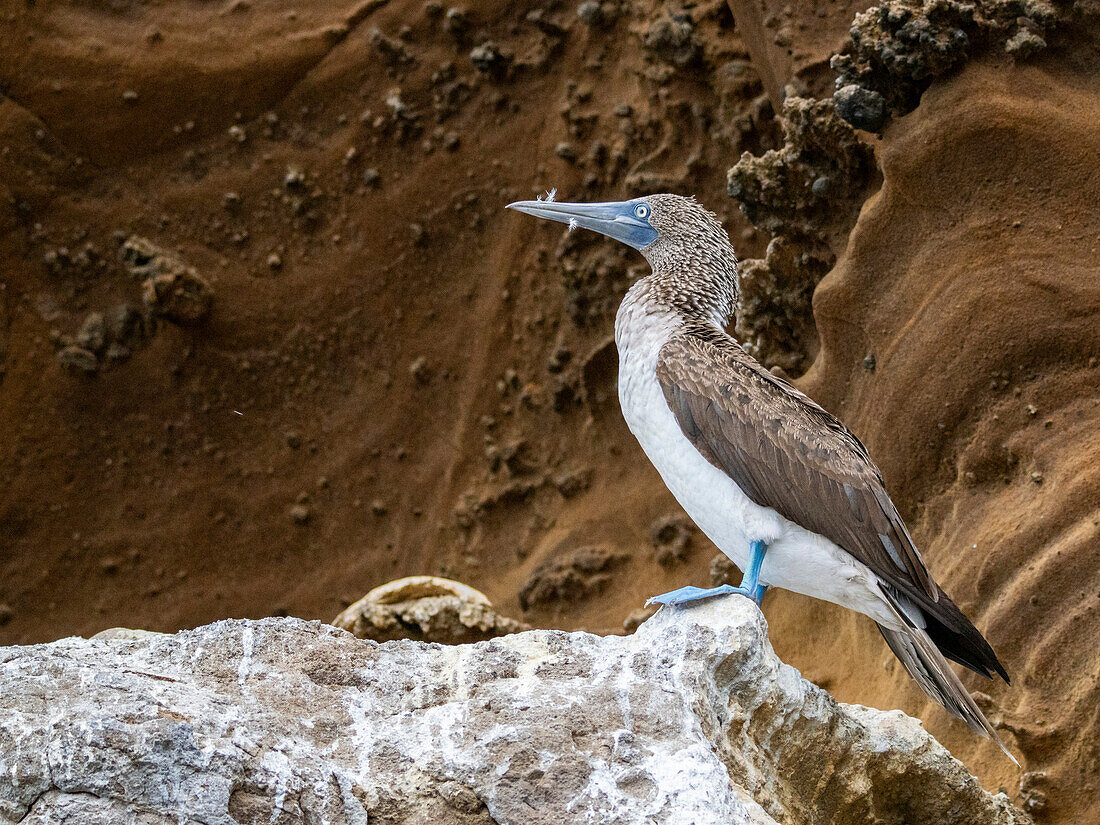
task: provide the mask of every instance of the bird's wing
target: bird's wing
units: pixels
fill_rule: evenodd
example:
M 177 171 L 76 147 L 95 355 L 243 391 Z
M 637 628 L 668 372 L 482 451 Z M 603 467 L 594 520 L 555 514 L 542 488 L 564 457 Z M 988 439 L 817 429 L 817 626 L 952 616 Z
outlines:
M 882 476 L 862 444 L 841 422 L 788 383 L 766 371 L 726 335 L 702 327 L 686 329 L 669 340 L 660 350 L 656 374 L 667 402 L 686 437 L 713 464 L 730 476 L 754 503 L 771 509 L 804 528 L 827 538 L 870 568 L 881 580 L 929 607 L 939 602 L 940 593 L 884 487 Z

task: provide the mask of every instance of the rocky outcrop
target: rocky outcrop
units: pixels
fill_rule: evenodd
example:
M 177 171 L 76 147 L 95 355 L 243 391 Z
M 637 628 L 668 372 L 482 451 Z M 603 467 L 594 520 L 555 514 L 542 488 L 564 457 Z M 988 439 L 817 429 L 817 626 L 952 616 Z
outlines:
M 974 56 L 1000 48 L 1017 61 L 1027 60 L 1047 48 L 1048 39 L 1065 39 L 1060 29 L 1088 28 L 1096 25 L 1097 9 L 1094 3 L 1040 0 L 959 2 L 955 0 L 886 0 L 855 17 L 845 46 L 830 62 L 837 75 L 837 103 L 841 116 L 858 128 L 880 133 L 891 117 L 904 115 L 916 108 L 924 91 L 938 78 L 951 73 Z
M 7 822 L 276 823 L 535 823 L 763 823 L 790 822 L 1027 823 L 1002 794 L 990 795 L 915 721 L 901 714 L 839 704 L 773 655 L 760 612 L 744 599 L 723 599 L 684 611 L 663 610 L 629 638 L 536 630 L 463 646 L 361 641 L 331 626 L 294 619 L 229 620 L 172 635 L 62 640 L 54 644 L 0 649 L 0 819 Z
M 836 261 L 833 244 L 841 246 L 876 175 L 872 152 L 840 116 L 833 101 L 794 97 L 786 99 L 782 113 L 784 145 L 758 157 L 746 152 L 727 173 L 728 191 L 749 220 L 772 236 L 764 258 L 742 261 L 736 336 L 765 366 L 777 366 L 792 374 L 803 373 L 818 349 L 811 302 L 814 288 Z

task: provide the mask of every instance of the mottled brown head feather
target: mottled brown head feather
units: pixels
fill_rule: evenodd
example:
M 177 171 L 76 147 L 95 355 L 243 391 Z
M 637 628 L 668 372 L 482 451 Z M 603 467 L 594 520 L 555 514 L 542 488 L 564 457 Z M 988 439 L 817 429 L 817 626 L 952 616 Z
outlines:
M 658 233 L 658 239 L 641 251 L 654 270 L 649 279 L 652 301 L 665 305 L 687 316 L 724 325 L 732 315 L 737 302 L 739 286 L 736 255 L 726 231 L 715 215 L 691 198 L 672 194 L 656 194 L 643 199 L 652 209 L 648 222 Z

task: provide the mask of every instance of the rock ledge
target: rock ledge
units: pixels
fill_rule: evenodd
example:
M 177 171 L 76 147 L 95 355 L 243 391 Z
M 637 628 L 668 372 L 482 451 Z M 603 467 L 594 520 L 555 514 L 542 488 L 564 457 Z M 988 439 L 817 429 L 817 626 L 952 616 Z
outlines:
M 1028 823 L 1003 794 L 990 795 L 918 723 L 902 714 L 840 704 L 777 659 L 767 640 L 763 616 L 745 600 L 726 598 L 685 611 L 662 610 L 629 638 L 535 630 L 464 646 L 358 640 L 334 627 L 293 619 L 229 620 L 172 635 L 86 640 L 72 637 L 47 645 L 0 648 L 0 822 L 163 823 L 332 823 L 762 823 L 791 822 Z

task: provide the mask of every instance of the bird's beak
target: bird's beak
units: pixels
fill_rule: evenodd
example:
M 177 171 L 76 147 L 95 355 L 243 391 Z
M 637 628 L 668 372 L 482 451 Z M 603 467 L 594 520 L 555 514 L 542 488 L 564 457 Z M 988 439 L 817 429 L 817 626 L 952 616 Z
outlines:
M 635 208 L 639 202 L 635 201 L 596 203 L 564 203 L 537 200 L 511 203 L 506 207 L 541 218 L 560 222 L 598 232 L 638 250 L 646 248 L 656 240 L 659 235 L 646 219 L 635 217 Z

